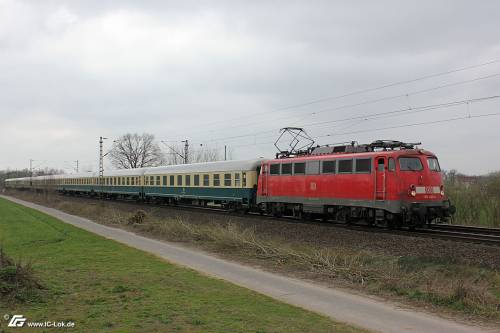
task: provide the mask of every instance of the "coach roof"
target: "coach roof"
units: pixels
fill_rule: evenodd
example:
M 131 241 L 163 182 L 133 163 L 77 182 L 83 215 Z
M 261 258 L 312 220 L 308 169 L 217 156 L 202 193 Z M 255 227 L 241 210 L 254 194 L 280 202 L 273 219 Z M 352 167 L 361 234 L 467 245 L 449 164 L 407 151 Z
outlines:
M 220 161 L 214 162 L 198 163 L 166 166 L 148 168 L 144 175 L 152 175 L 172 173 L 192 173 L 215 172 L 244 171 L 255 171 L 265 159 L 253 159 L 251 160 Z

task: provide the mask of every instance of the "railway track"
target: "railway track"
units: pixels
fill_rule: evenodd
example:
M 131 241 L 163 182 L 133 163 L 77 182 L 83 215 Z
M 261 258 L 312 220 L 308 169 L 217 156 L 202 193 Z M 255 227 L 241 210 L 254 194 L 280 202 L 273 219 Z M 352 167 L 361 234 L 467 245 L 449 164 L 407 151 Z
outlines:
M 438 225 L 433 225 L 428 229 L 420 230 L 417 232 L 423 232 L 435 237 L 440 238 L 459 240 L 500 246 L 500 229 L 496 228 L 490 228 L 469 226 L 455 225 L 444 224 Z
M 347 224 L 343 222 L 331 220 L 323 221 L 319 219 L 314 220 L 303 220 L 288 216 L 276 217 L 269 215 L 262 215 L 255 212 L 245 213 L 229 211 L 225 209 L 217 207 L 202 207 L 186 205 L 171 205 L 152 203 L 138 202 L 134 200 L 111 200 L 115 202 L 120 202 L 142 206 L 152 206 L 201 213 L 205 213 L 228 216 L 246 217 L 284 221 L 291 223 L 310 224 L 368 232 L 384 233 L 408 236 L 430 238 L 481 244 L 489 245 L 500 246 L 500 228 L 489 228 L 468 226 L 444 224 L 438 224 L 413 230 L 407 229 L 391 229 L 369 226 L 361 224 Z M 102 201 L 98 197 L 75 197 L 98 201 Z

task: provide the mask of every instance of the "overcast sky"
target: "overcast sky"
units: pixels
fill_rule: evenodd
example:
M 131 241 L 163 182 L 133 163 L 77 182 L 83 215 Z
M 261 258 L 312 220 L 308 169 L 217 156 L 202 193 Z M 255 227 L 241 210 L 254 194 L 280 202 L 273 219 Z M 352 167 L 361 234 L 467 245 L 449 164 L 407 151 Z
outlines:
M 500 116 L 476 117 L 480 115 L 500 112 L 500 98 L 426 109 L 420 107 L 500 95 L 500 1 L 488 1 L 159 1 L 22 1 L 0 0 L 0 168 L 25 168 L 33 158 L 36 166 L 63 168 L 69 173 L 76 159 L 82 167 L 97 170 L 98 139 L 101 135 L 113 139 L 127 132 L 152 133 L 159 139 L 177 141 L 189 138 L 195 148 L 201 144 L 222 149 L 227 144 L 234 158 L 272 157 L 276 151 L 273 144 L 283 126 L 302 126 L 321 144 L 355 140 L 361 143 L 382 139 L 422 141 L 423 147 L 437 153 L 443 168 L 478 174 L 500 169 Z M 338 96 L 481 64 L 485 65 L 343 97 Z M 404 125 L 466 117 L 467 119 L 415 126 L 398 127 Z M 374 119 L 370 115 L 412 108 L 410 112 L 399 112 Z M 367 117 L 346 121 L 337 121 L 358 116 Z

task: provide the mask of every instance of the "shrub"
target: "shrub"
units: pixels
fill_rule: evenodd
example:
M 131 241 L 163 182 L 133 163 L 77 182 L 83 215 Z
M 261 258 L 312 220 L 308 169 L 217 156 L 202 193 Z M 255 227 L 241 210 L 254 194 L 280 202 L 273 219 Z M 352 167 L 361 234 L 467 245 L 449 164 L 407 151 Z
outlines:
M 37 299 L 38 290 L 43 289 L 35 277 L 31 263 L 23 263 L 20 261 L 16 261 L 6 255 L 2 247 L 0 247 L 0 293 L 1 299 L 4 299 L 8 301 L 25 301 Z

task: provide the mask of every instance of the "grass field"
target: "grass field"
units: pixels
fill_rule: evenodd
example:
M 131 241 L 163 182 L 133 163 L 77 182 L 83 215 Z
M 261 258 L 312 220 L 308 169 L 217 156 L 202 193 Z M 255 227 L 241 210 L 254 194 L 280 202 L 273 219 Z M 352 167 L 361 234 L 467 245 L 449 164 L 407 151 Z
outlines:
M 42 288 L 20 299 L 8 300 L 4 296 L 0 300 L 0 314 L 23 314 L 30 321 L 74 321 L 76 325 L 71 332 L 100 332 L 104 331 L 127 332 L 360 332 L 360 330 L 333 322 L 325 317 L 275 301 L 267 297 L 222 281 L 203 276 L 193 271 L 167 263 L 153 256 L 73 227 L 41 213 L 0 199 L 0 242 L 6 255 L 21 261 L 31 261 L 34 275 Z M 0 317 L 0 332 L 6 331 L 7 321 Z

